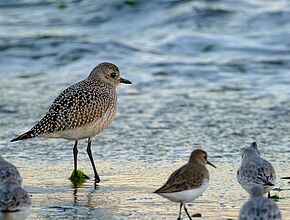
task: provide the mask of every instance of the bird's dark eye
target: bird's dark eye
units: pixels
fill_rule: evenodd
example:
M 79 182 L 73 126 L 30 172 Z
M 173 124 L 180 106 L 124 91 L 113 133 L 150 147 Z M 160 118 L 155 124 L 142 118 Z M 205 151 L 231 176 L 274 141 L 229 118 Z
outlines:
M 111 72 L 111 77 L 114 78 L 115 78 L 117 74 L 114 72 L 112 74 Z
M 204 154 L 204 159 L 207 160 L 207 156 L 205 155 Z

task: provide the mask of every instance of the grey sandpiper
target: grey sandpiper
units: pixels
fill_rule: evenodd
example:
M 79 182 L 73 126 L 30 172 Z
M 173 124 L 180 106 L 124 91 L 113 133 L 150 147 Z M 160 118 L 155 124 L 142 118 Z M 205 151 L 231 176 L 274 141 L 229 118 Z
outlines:
M 129 80 L 124 79 L 120 77 L 120 72 L 117 66 L 111 63 L 103 62 L 96 66 L 85 80 L 79 82 L 65 89 L 53 102 L 45 116 L 32 128 L 27 132 L 14 139 L 10 142 L 36 137 L 61 138 L 75 141 L 73 150 L 74 162 L 74 167 L 75 175 L 77 172 L 77 156 L 78 152 L 77 145 L 79 140 L 88 138 L 87 152 L 94 171 L 95 179 L 96 183 L 100 182 L 100 179 L 96 169 L 91 150 L 91 141 L 93 137 L 99 133 L 111 123 L 115 117 L 117 108 L 117 101 L 116 88 L 119 83 L 132 84 Z
M 0 183 L 4 182 L 7 178 L 13 177 L 18 183 L 20 185 L 22 185 L 22 177 L 21 177 L 19 172 L 15 166 L 9 162 L 7 161 L 0 155 Z
M 180 203 L 179 215 L 178 219 L 181 219 L 181 214 L 182 206 L 184 206 L 184 209 L 190 220 L 191 218 L 186 207 L 186 203 L 190 202 L 202 195 L 204 191 L 208 188 L 209 184 L 209 174 L 205 164 L 208 164 L 214 167 L 216 167 L 207 160 L 207 153 L 201 149 L 197 149 L 192 152 L 189 159 L 188 163 L 183 166 L 172 173 L 165 184 L 160 188 L 153 193 L 155 193 L 170 200 L 170 201 Z
M 23 220 L 27 218 L 31 211 L 31 202 L 30 197 L 26 191 L 19 185 L 17 180 L 12 177 L 8 177 L 4 182 L 0 184 L 0 219 L 15 220 Z
M 270 197 L 270 191 L 273 187 L 275 185 L 276 177 L 275 171 L 271 163 L 267 161 L 260 156 L 260 152 L 255 141 L 250 146 L 242 149 L 242 161 L 240 166 L 237 172 L 237 179 L 240 185 L 250 194 L 252 187 L 260 187 L 263 193 L 264 194 L 268 193 L 268 197 Z
M 240 211 L 239 218 L 239 220 L 257 220 L 255 219 L 264 220 L 282 220 L 282 218 L 278 207 L 275 202 L 270 199 L 264 197 L 262 191 L 260 187 L 253 187 L 250 192 L 251 197 L 243 206 Z

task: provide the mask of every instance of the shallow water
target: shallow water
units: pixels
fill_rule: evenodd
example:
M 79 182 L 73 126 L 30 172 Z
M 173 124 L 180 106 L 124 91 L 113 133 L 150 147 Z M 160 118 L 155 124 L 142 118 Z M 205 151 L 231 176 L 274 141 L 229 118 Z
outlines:
M 2 0 L 0 7 L 0 153 L 20 167 L 27 189 L 33 196 L 34 209 L 30 219 L 81 218 L 109 218 L 124 219 L 129 218 L 160 219 L 176 218 L 178 206 L 149 193 L 162 184 L 170 173 L 186 160 L 193 149 L 202 148 L 208 151 L 210 159 L 224 169 L 210 170 L 213 176 L 211 188 L 190 209 L 196 208 L 210 219 L 236 218 L 238 209 L 246 197 L 236 182 L 234 174 L 240 160 L 239 148 L 257 140 L 264 157 L 275 163 L 280 176 L 290 175 L 288 167 L 289 154 L 290 108 L 289 72 L 290 62 L 290 2 L 286 0 L 269 1 L 263 0 L 208 0 L 204 1 L 174 0 L 139 1 L 134 5 L 121 0 L 99 0 L 65 1 L 65 7 L 53 1 L 31 0 Z M 40 119 L 58 93 L 68 86 L 86 77 L 91 69 L 101 61 L 111 61 L 118 65 L 124 78 L 130 79 L 135 84 L 128 86 L 122 84 L 119 88 L 119 105 L 118 116 L 111 126 L 93 140 L 93 153 L 104 181 L 96 192 L 89 181 L 75 196 L 67 180 L 72 168 L 72 142 L 54 139 L 36 139 L 9 144 L 11 139 L 25 131 Z M 285 216 L 290 215 L 289 198 L 289 194 L 286 190 L 279 204 Z M 80 142 L 80 162 L 90 171 L 85 152 L 85 142 Z M 223 184 L 231 189 L 231 196 L 220 197 L 226 193 Z M 222 181 L 214 176 L 222 176 L 228 181 Z M 284 189 L 288 185 L 279 181 Z M 228 170 L 233 175 L 226 175 Z
M 176 219 L 178 214 L 178 204 L 171 202 L 151 192 L 158 188 L 164 183 L 171 172 L 184 163 L 184 161 L 176 161 L 166 165 L 152 164 L 142 161 L 120 163 L 107 161 L 97 161 L 97 167 L 99 167 L 102 182 L 95 191 L 92 180 L 87 181 L 82 188 L 72 189 L 70 181 L 68 179 L 71 167 L 69 163 L 62 163 L 59 161 L 52 163 L 40 161 L 34 161 L 34 167 L 26 160 L 22 159 L 14 162 L 20 167 L 21 172 L 26 178 L 24 184 L 26 189 L 32 194 L 33 210 L 29 219 Z M 216 162 L 218 169 L 208 168 L 211 174 L 210 187 L 205 193 L 188 207 L 191 214 L 202 213 L 203 219 L 237 219 L 240 207 L 247 200 L 248 196 L 246 192 L 237 184 L 235 175 L 236 175 L 237 164 Z M 286 182 L 278 180 L 276 186 L 284 190 L 278 193 L 281 198 L 277 203 L 283 215 L 284 219 L 290 219 L 289 214 L 289 203 L 290 195 L 289 186 Z M 278 176 L 287 171 L 290 167 L 284 164 L 275 164 Z M 79 166 L 91 176 L 93 175 L 89 162 L 82 162 Z

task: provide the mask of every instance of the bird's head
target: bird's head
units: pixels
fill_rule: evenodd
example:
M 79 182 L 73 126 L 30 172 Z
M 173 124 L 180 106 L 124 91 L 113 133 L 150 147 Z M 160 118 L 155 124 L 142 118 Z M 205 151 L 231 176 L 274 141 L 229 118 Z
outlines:
M 207 160 L 207 152 L 204 152 L 206 151 L 199 149 L 197 149 L 193 151 L 190 156 L 189 163 L 196 163 L 204 165 L 208 164 L 216 168 L 216 166 L 211 163 Z
M 256 155 L 260 155 L 260 152 L 256 143 L 257 142 L 253 142 L 250 146 L 242 148 L 241 151 L 242 158 L 246 157 L 247 156 Z
M 122 78 L 121 79 L 119 68 L 115 65 L 111 63 L 107 62 L 103 62 L 103 63 L 98 64 L 91 72 L 88 77 L 88 79 L 95 80 L 100 80 L 110 84 L 114 86 L 116 86 L 121 83 L 128 84 L 132 84 L 129 80 Z

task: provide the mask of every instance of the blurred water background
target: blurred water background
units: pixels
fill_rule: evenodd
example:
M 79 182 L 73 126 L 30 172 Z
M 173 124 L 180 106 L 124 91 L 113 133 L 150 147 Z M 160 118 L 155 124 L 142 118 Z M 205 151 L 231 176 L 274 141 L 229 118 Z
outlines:
M 26 188 L 33 196 L 34 208 L 30 219 L 171 219 L 177 218 L 178 206 L 150 193 L 164 182 L 169 174 L 188 159 L 190 152 L 197 147 L 209 152 L 209 159 L 221 169 L 209 169 L 213 176 L 208 192 L 189 208 L 193 211 L 205 213 L 205 219 L 236 219 L 239 208 L 247 197 L 235 181 L 235 173 L 240 161 L 239 149 L 253 141 L 257 141 L 263 156 L 273 162 L 280 176 L 289 175 L 290 117 L 290 0 L 269 0 L 151 0 L 66 0 L 62 1 L 42 0 L 0 0 L 0 153 L 20 167 Z M 122 76 L 134 82 L 131 86 L 120 85 L 118 89 L 119 97 L 119 108 L 116 120 L 93 140 L 93 152 L 100 175 L 105 180 L 95 192 L 90 181 L 76 192 L 71 187 L 68 178 L 73 167 L 72 148 L 74 142 L 58 139 L 36 139 L 9 144 L 11 139 L 32 127 L 45 113 L 53 100 L 64 88 L 85 78 L 94 66 L 103 61 L 111 61 L 119 66 Z M 85 150 L 86 142 L 79 142 L 79 160 L 84 171 L 93 176 Z M 281 191 L 282 199 L 278 202 L 286 219 L 290 219 L 289 191 Z M 279 180 L 277 186 L 287 189 L 287 184 Z

